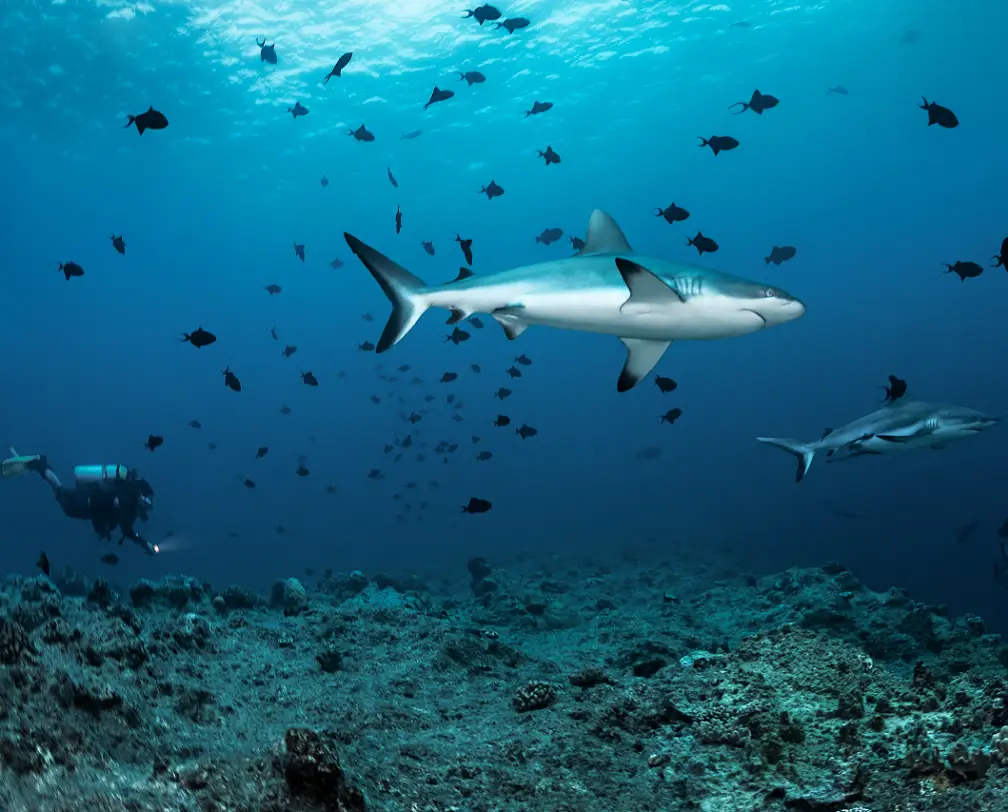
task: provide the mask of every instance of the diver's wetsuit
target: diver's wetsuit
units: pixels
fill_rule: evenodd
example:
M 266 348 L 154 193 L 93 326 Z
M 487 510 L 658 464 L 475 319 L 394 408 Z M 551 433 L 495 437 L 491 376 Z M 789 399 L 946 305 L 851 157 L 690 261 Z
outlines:
M 137 518 L 147 522 L 147 510 L 150 506 L 153 489 L 145 480 L 132 476 L 106 480 L 99 482 L 79 482 L 73 487 L 64 487 L 49 465 L 45 457 L 41 457 L 32 467 L 44 478 L 53 490 L 57 500 L 66 516 L 77 519 L 89 519 L 97 534 L 110 541 L 113 531 L 118 527 L 121 532 L 120 545 L 125 538 L 139 545 L 149 554 L 154 554 L 157 550 L 134 529 Z

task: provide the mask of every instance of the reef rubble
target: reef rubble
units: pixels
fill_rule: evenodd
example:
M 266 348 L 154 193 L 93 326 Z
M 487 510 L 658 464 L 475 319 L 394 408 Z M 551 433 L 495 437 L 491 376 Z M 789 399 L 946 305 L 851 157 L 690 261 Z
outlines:
M 279 580 L 267 597 L 234 585 L 218 591 L 192 577 L 172 576 L 122 588 L 69 571 L 52 577 L 11 575 L 0 586 L 0 808 L 5 812 L 365 812 L 693 812 L 997 812 L 1008 809 L 1008 646 L 976 616 L 950 618 L 945 607 L 922 605 L 900 588 L 875 593 L 839 563 L 759 577 L 707 563 L 549 560 L 516 562 L 502 567 L 474 558 L 463 581 L 353 572 Z

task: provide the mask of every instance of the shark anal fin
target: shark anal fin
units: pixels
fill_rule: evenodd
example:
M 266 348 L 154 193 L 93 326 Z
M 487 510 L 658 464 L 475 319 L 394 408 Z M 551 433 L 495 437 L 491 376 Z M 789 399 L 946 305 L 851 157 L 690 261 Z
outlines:
M 618 392 L 625 392 L 632 388 L 643 378 L 648 375 L 660 360 L 672 342 L 668 341 L 628 338 L 620 338 L 627 350 L 627 358 L 618 380 L 617 387 Z
M 618 256 L 615 263 L 629 291 L 629 297 L 620 308 L 620 312 L 632 315 L 636 313 L 647 313 L 667 305 L 684 303 L 682 296 L 652 272 L 635 262 Z
M 529 324 L 521 319 L 524 308 L 522 305 L 511 305 L 496 309 L 491 312 L 491 316 L 502 326 L 506 336 L 509 340 L 514 340 L 519 336 L 528 328 Z
M 445 323 L 448 325 L 455 325 L 469 317 L 472 313 L 461 309 L 452 307 L 451 310 L 451 314 Z
M 590 217 L 586 234 L 585 245 L 580 254 L 610 253 L 615 254 L 627 254 L 633 252 L 624 234 L 613 218 L 607 213 L 595 208 Z

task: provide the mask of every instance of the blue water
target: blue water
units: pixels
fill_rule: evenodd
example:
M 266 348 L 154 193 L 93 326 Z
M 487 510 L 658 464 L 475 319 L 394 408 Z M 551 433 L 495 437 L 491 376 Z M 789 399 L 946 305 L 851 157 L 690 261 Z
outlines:
M 776 3 L 502 2 L 505 16 L 525 15 L 533 25 L 512 35 L 461 18 L 462 5 L 414 0 L 319 4 L 8 2 L 0 14 L 0 148 L 2 152 L 3 438 L 23 453 L 44 452 L 65 481 L 76 464 L 118 462 L 138 467 L 157 490 L 148 537 L 177 534 L 157 559 L 126 545 L 116 580 L 180 571 L 261 588 L 306 566 L 420 571 L 462 577 L 468 556 L 504 559 L 523 548 L 596 551 L 646 546 L 669 558 L 699 547 L 760 571 L 838 558 L 878 588 L 899 584 L 1005 627 L 1004 592 L 990 578 L 1006 504 L 1002 482 L 1008 439 L 1004 427 L 942 451 L 814 467 L 797 486 L 790 457 L 753 441 L 757 435 L 812 437 L 875 408 L 890 372 L 908 379 L 911 395 L 1008 415 L 1004 367 L 1008 274 L 997 268 L 963 284 L 940 265 L 967 258 L 986 264 L 1008 234 L 1007 110 L 998 67 L 1008 7 L 998 2 Z M 491 319 L 462 347 L 444 343 L 443 318 L 429 314 L 400 345 L 379 358 L 356 347 L 379 336 L 388 303 L 341 237 L 351 231 L 431 283 L 454 278 L 462 258 L 453 236 L 471 237 L 478 274 L 566 255 L 568 238 L 546 248 L 533 238 L 547 227 L 580 236 L 593 207 L 609 210 L 640 254 L 696 262 L 685 240 L 700 228 L 722 246 L 700 264 L 784 287 L 809 306 L 804 319 L 763 333 L 718 342 L 676 342 L 657 369 L 680 383 L 665 396 L 648 380 L 625 395 L 615 392 L 624 349 L 615 338 L 533 328 L 509 343 Z M 26 477 L 2 483 L 0 570 L 30 572 L 41 548 L 54 563 L 97 574 L 106 543 L 60 513 L 45 485 Z M 391 464 L 381 447 L 409 430 L 400 420 L 427 392 L 438 394 L 418 439 L 461 443 L 454 456 Z M 926 126 L 920 95 L 953 108 L 962 124 L 953 131 Z M 169 129 L 139 135 L 122 124 L 152 104 L 169 117 Z M 756 88 L 782 100 L 762 117 L 726 109 Z M 499 411 L 540 429 L 528 442 L 488 424 Z M 398 387 L 376 377 L 406 362 L 427 384 Z M 199 351 L 177 339 L 200 324 L 218 334 L 218 344 Z M 713 157 L 695 138 L 733 134 L 741 148 Z M 778 268 L 762 262 L 774 243 L 797 246 L 797 258 Z M 651 212 L 674 201 L 692 214 L 672 227 Z M 535 361 L 512 386 L 503 372 L 520 351 Z M 488 515 L 459 515 L 470 495 L 494 501 Z M 321 82 L 341 52 L 355 53 L 342 78 Z M 276 42 L 279 64 L 262 64 L 255 38 Z M 422 110 L 434 84 L 455 90 L 455 98 Z M 974 519 L 982 524 L 974 540 L 957 546 L 955 530 Z M 228 364 L 242 379 L 241 394 L 225 389 L 220 371 Z M 463 399 L 465 423 L 451 422 L 447 391 Z M 66 282 L 56 265 L 73 259 L 86 276 Z M 477 192 L 493 178 L 507 193 L 491 202 Z M 563 163 L 545 168 L 535 152 L 552 145 Z M 483 71 L 487 83 L 468 88 L 456 71 Z M 344 134 L 364 123 L 377 138 L 361 144 Z M 535 99 L 556 103 L 546 115 L 523 118 Z M 501 384 L 516 391 L 502 407 L 490 394 Z M 658 420 L 672 406 L 684 411 L 675 427 Z M 153 455 L 142 447 L 149 432 L 165 436 Z M 312 111 L 295 121 L 285 111 L 297 100 Z M 126 237 L 125 258 L 109 245 L 112 233 Z M 450 387 L 435 382 L 448 369 L 462 373 Z M 304 387 L 298 373 L 312 370 L 319 388 Z M 649 445 L 664 449 L 658 460 L 638 456 Z M 293 359 L 280 357 L 284 342 L 300 347 Z M 293 254 L 294 241 L 307 245 L 304 265 Z M 404 212 L 403 232 L 393 231 L 396 206 Z M 302 453 L 312 474 L 294 475 Z M 826 95 L 840 83 L 850 96 Z

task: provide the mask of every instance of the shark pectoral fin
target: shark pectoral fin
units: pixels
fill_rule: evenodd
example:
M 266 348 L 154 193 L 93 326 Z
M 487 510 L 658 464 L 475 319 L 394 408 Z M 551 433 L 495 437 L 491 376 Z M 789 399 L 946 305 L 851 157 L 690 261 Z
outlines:
M 686 302 L 678 293 L 652 272 L 635 262 L 618 256 L 615 263 L 629 291 L 629 297 L 620 308 L 620 312 L 630 315 L 647 313 L 667 305 L 675 303 L 680 304 Z
M 889 434 L 879 434 L 875 435 L 877 438 L 887 442 L 898 443 L 904 443 L 927 436 L 934 433 L 934 429 L 928 427 L 924 427 L 915 431 L 905 435 Z
M 528 328 L 529 324 L 520 318 L 524 310 L 524 306 L 520 305 L 509 305 L 509 306 L 498 308 L 492 311 L 491 315 L 502 327 L 508 340 L 514 340 L 519 336 Z
M 630 338 L 620 338 L 627 350 L 627 358 L 618 380 L 617 388 L 618 392 L 624 392 L 634 387 L 643 377 L 647 376 L 659 361 L 672 342 L 666 341 Z
M 617 254 L 634 253 L 622 231 L 611 216 L 599 209 L 595 209 L 590 216 L 586 234 L 585 245 L 580 254 L 608 253 Z

